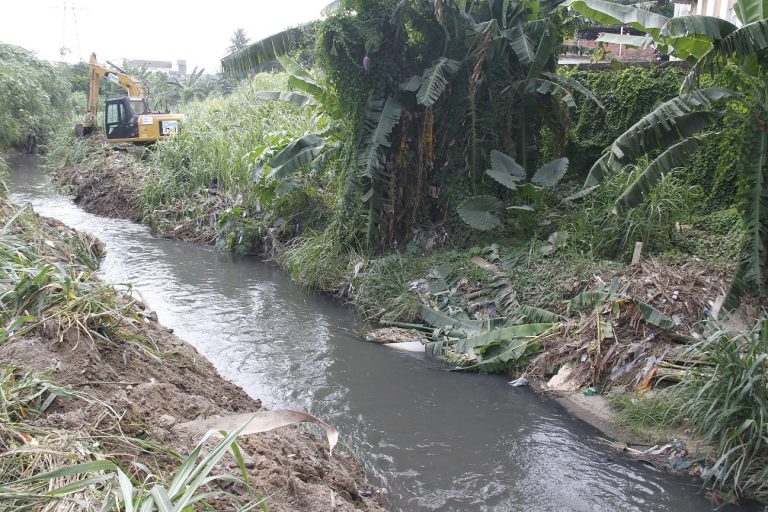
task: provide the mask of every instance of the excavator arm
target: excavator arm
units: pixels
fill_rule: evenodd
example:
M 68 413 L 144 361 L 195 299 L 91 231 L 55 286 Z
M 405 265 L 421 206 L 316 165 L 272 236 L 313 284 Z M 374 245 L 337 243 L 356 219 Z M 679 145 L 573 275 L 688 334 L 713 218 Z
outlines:
M 140 79 L 125 72 L 112 70 L 99 63 L 95 53 L 91 53 L 89 64 L 88 89 L 88 101 L 84 125 L 87 131 L 91 131 L 98 112 L 99 90 L 100 79 L 103 77 L 124 88 L 130 97 L 147 97 L 148 93 L 146 86 Z

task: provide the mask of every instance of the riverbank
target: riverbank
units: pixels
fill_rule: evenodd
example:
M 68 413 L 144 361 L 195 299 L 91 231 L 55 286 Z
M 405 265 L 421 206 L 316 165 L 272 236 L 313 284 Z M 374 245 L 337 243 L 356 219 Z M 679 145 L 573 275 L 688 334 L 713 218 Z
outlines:
M 184 458 L 200 440 L 201 433 L 186 433 L 184 424 L 202 418 L 214 418 L 263 410 L 260 401 L 250 398 L 243 390 L 222 378 L 196 350 L 158 323 L 156 316 L 131 289 L 117 290 L 101 283 L 93 275 L 104 249 L 97 240 L 77 232 L 56 221 L 37 216 L 30 208 L 13 206 L 3 199 L 1 205 L 3 248 L 13 248 L 13 258 L 7 250 L 3 268 L 7 277 L 4 318 L 5 329 L 0 340 L 0 385 L 3 389 L 0 441 L 3 453 L 0 500 L 14 507 L 36 490 L 18 483 L 19 479 L 45 471 L 98 460 L 114 461 L 136 481 L 170 481 Z M 350 455 L 337 449 L 329 458 L 328 442 L 300 427 L 290 426 L 239 438 L 241 462 L 227 455 L 212 474 L 230 474 L 242 483 L 210 489 L 230 493 L 217 498 L 217 508 L 225 508 L 239 500 L 245 502 L 262 499 L 269 510 L 321 510 L 335 505 L 335 510 L 382 510 L 360 466 Z M 104 498 L 112 482 L 103 477 L 86 489 L 77 489 L 79 498 L 94 502 Z M 70 476 L 51 485 L 73 484 L 94 473 Z M 42 506 L 56 498 L 40 494 L 29 507 Z
M 504 366 L 481 366 L 481 371 L 502 371 L 540 383 L 540 391 L 559 397 L 569 411 L 619 441 L 613 447 L 631 457 L 652 462 L 658 467 L 678 473 L 700 474 L 706 467 L 710 449 L 681 425 L 659 428 L 627 423 L 604 396 L 584 396 L 595 394 L 626 397 L 625 404 L 646 403 L 641 394 L 658 384 L 682 379 L 686 347 L 705 334 L 698 323 L 715 311 L 727 288 L 729 268 L 695 259 L 662 260 L 646 257 L 637 266 L 575 258 L 571 254 L 544 254 L 537 246 L 534 255 L 515 255 L 500 249 L 465 251 L 419 249 L 373 260 L 361 259 L 322 271 L 335 276 L 322 289 L 354 303 L 368 321 L 389 326 L 386 335 L 371 334 L 380 341 L 421 339 L 432 354 L 467 368 L 484 359 L 472 350 L 453 350 L 457 337 L 484 335 L 490 325 L 487 319 L 529 305 L 536 307 L 526 311 L 530 318 L 517 319 L 517 323 L 538 322 L 545 330 L 531 333 L 537 344 L 536 349 L 519 355 L 520 365 L 508 357 Z M 179 204 L 180 208 L 159 224 L 156 217 L 163 212 L 143 212 L 157 235 L 210 243 L 217 235 L 217 225 L 236 201 L 223 191 L 200 190 Z M 139 173 L 111 172 L 126 165 L 92 165 L 57 168 L 56 181 L 76 196 L 87 211 L 104 216 L 113 212 L 102 207 L 118 201 L 90 201 L 132 185 L 131 198 L 141 195 Z M 290 250 L 294 233 L 262 227 L 260 239 L 250 244 L 259 254 L 273 259 L 291 271 Z M 459 312 L 468 331 L 459 334 L 455 321 L 428 314 L 424 308 L 434 312 L 451 310 Z M 126 155 L 107 153 L 105 158 L 125 162 Z M 242 215 L 244 219 L 258 225 L 259 217 Z M 430 326 L 413 330 L 420 320 Z M 663 449 L 645 453 L 656 443 Z M 252 236 L 253 232 L 239 232 L 239 238 Z M 675 442 L 685 438 L 687 448 Z

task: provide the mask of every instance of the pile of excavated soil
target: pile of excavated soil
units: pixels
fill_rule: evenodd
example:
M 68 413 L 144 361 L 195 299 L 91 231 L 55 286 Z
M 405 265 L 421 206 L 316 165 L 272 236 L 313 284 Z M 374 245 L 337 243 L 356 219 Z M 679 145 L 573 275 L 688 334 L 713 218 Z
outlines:
M 141 206 L 144 180 L 148 171 L 137 157 L 114 151 L 108 151 L 86 164 L 62 167 L 55 170 L 52 177 L 54 184 L 63 191 L 74 195 L 74 202 L 89 213 L 105 217 L 126 219 L 150 225 L 155 236 L 208 244 L 215 243 L 215 224 L 218 213 L 232 205 L 234 199 L 228 195 L 202 189 L 192 193 L 187 197 L 175 199 L 164 208 L 146 212 L 146 218 L 142 217 Z
M 75 196 L 74 201 L 87 212 L 111 218 L 122 218 L 137 221 L 141 220 L 140 206 L 142 175 L 144 167 L 137 162 L 115 151 L 106 153 L 99 165 L 63 167 L 54 172 L 53 180 L 56 185 Z
M 27 368 L 47 375 L 49 379 L 103 402 L 58 397 L 46 414 L 37 420 L 38 425 L 75 432 L 96 433 L 107 431 L 166 443 L 182 455 L 188 454 L 199 440 L 174 429 L 177 424 L 197 419 L 259 411 L 261 402 L 250 398 L 243 390 L 222 378 L 208 361 L 170 331 L 151 320 L 140 326 L 140 334 L 157 346 L 157 352 L 143 349 L 146 345 L 117 340 L 112 343 L 101 340 L 95 342 L 85 337 L 65 336 L 63 342 L 40 331 L 28 337 L 15 338 L 0 344 L 0 360 L 2 364 Z M 383 510 L 374 497 L 378 494 L 367 482 L 359 464 L 348 454 L 336 450 L 329 458 L 327 441 L 297 425 L 263 433 L 251 434 L 240 439 L 253 486 L 263 496 L 268 496 L 267 505 L 271 511 L 308 510 L 330 510 L 332 500 L 338 510 Z M 128 460 L 151 458 L 150 466 L 158 466 L 157 455 L 120 446 L 122 456 Z M 112 408 L 120 419 L 117 425 L 109 425 L 115 418 L 105 413 L 105 405 Z M 165 458 L 162 462 L 173 468 L 174 461 Z

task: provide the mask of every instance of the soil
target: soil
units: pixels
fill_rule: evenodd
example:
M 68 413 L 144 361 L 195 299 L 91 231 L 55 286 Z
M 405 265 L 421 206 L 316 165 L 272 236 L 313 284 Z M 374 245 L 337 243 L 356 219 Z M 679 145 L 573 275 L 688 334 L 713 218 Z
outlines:
M 88 212 L 107 217 L 128 219 L 136 221 L 141 221 L 140 202 L 142 173 L 143 167 L 125 158 L 118 150 L 107 153 L 97 166 L 70 166 L 57 169 L 54 174 L 53 179 L 57 186 L 74 195 L 74 202 Z
M 58 397 L 46 414 L 37 420 L 38 424 L 54 428 L 88 433 L 118 430 L 124 434 L 152 439 L 168 444 L 180 454 L 188 454 L 199 440 L 175 429 L 175 425 L 195 419 L 258 411 L 262 402 L 251 398 L 240 388 L 222 378 L 208 361 L 192 347 L 156 322 L 147 320 L 139 330 L 158 347 L 157 357 L 135 344 L 118 339 L 111 343 L 67 336 L 62 341 L 38 331 L 35 335 L 10 340 L 0 345 L 0 360 L 3 364 L 27 368 L 47 375 L 51 380 L 87 395 L 96 401 Z M 368 483 L 360 466 L 349 454 L 337 450 L 329 458 L 327 441 L 299 426 L 289 426 L 269 432 L 244 436 L 240 441 L 254 488 L 268 498 L 267 505 L 271 511 L 308 510 L 328 510 L 333 499 L 337 510 L 383 510 L 377 500 L 378 492 Z M 145 461 L 158 456 L 137 451 L 126 454 L 122 445 L 123 457 Z M 110 416 L 104 414 L 106 406 L 116 411 L 119 425 L 108 425 Z M 228 465 L 235 466 L 231 458 Z

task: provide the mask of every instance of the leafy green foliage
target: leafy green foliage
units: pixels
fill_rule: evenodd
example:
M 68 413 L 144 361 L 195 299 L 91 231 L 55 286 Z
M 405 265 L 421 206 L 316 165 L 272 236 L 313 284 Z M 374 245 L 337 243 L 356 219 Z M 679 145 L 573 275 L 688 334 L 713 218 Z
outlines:
M 706 110 L 693 110 L 700 106 L 710 106 L 711 102 L 734 96 L 733 92 L 718 88 L 708 88 L 695 91 L 687 98 L 676 97 L 661 104 L 620 135 L 611 145 L 607 151 L 592 167 L 585 181 L 585 187 L 592 186 L 600 182 L 605 176 L 616 172 L 624 166 L 656 149 L 672 144 L 699 132 L 721 117 L 723 113 Z
M 456 210 L 464 222 L 476 229 L 485 230 L 490 230 L 500 225 L 501 221 L 496 213 L 503 208 L 503 203 L 498 199 L 492 196 L 484 195 L 472 197 L 463 202 Z
M 750 287 L 763 294 L 765 277 L 765 245 L 768 241 L 768 218 L 765 213 L 768 194 L 765 190 L 764 176 L 768 167 L 768 136 L 765 129 L 768 112 L 766 105 L 767 78 L 762 61 L 768 45 L 768 21 L 763 0 L 736 0 L 734 8 L 743 26 L 737 27 L 700 16 L 689 22 L 672 24 L 663 19 L 662 30 L 658 30 L 659 20 L 647 18 L 636 8 L 606 5 L 602 0 L 573 0 L 568 3 L 581 13 L 601 21 L 611 19 L 636 23 L 635 28 L 647 31 L 662 45 L 669 45 L 669 51 L 696 62 L 683 83 L 680 96 L 662 104 L 617 139 L 591 169 L 586 185 L 594 185 L 605 175 L 639 155 L 654 149 L 668 146 L 705 128 L 714 118 L 707 119 L 707 109 L 712 101 L 737 96 L 736 92 L 713 89 L 699 89 L 701 70 L 722 71 L 730 60 L 743 71 L 739 85 L 744 92 L 743 103 L 754 123 L 741 147 L 744 158 L 740 177 L 746 184 L 742 208 L 747 235 L 726 303 L 728 309 L 737 306 L 743 293 Z M 666 153 L 667 163 L 673 163 L 672 154 Z M 679 151 L 683 146 L 677 145 L 672 151 Z M 694 111 L 694 106 L 705 109 Z
M 570 232 L 569 246 L 583 253 L 612 258 L 628 258 L 636 241 L 643 241 L 646 253 L 657 253 L 672 249 L 689 240 L 686 232 L 678 234 L 678 225 L 688 224 L 699 211 L 698 206 L 704 193 L 699 185 L 690 185 L 682 170 L 662 175 L 656 186 L 643 196 L 642 202 L 636 207 L 620 214 L 614 213 L 614 205 L 631 184 L 637 181 L 647 165 L 625 167 L 622 171 L 603 182 L 583 198 L 574 200 L 565 210 L 558 230 Z M 685 250 L 689 245 L 682 244 Z
M 521 184 L 527 174 L 524 168 L 508 156 L 498 151 L 494 150 L 491 155 L 492 169 L 485 170 L 487 174 L 496 181 L 516 193 L 521 198 L 536 199 L 542 197 L 540 188 L 551 188 L 558 184 L 565 174 L 568 166 L 568 158 L 561 158 L 544 164 L 532 175 L 529 182 Z M 504 206 L 501 201 L 492 196 L 485 195 L 471 197 L 459 205 L 457 211 L 464 222 L 477 229 L 484 230 L 489 230 L 501 225 L 501 220 L 496 213 Z M 534 207 L 529 204 L 509 207 L 517 210 L 533 211 Z
M 70 87 L 60 70 L 45 62 L 37 59 L 31 52 L 12 45 L 0 44 L 0 151 L 5 150 L 12 146 L 29 146 L 25 149 L 35 151 L 35 146 L 29 141 L 34 140 L 41 144 L 46 143 L 61 123 L 69 123 L 73 110 L 69 97 Z
M 461 64 L 461 62 L 444 57 L 441 57 L 434 62 L 432 66 L 424 70 L 421 85 L 416 93 L 416 98 L 418 103 L 427 107 L 434 105 L 445 89 L 447 85 L 449 77 L 457 72 Z
M 588 102 L 583 102 L 569 112 L 573 125 L 565 141 L 559 138 L 553 138 L 540 148 L 544 158 L 554 158 L 564 156 L 569 157 L 571 171 L 579 176 L 585 176 L 586 172 L 600 156 L 605 147 L 609 146 L 615 139 L 661 102 L 668 100 L 676 95 L 685 73 L 678 68 L 654 67 L 650 68 L 626 67 L 619 70 L 612 69 L 603 71 L 560 70 L 562 74 L 572 77 L 590 90 L 604 106 L 604 109 L 598 109 Z
M 365 116 L 366 120 L 364 127 L 364 143 L 357 155 L 358 174 L 365 189 L 362 198 L 363 202 L 367 202 L 369 206 L 367 216 L 366 235 L 369 245 L 377 233 L 382 220 L 381 213 L 386 205 L 386 191 L 389 180 L 385 165 L 387 159 L 385 150 L 390 147 L 390 135 L 402 112 L 401 104 L 391 95 L 385 102 L 373 100 L 368 103 Z
M 764 317 L 750 330 L 737 334 L 730 333 L 721 326 L 710 323 L 711 331 L 708 336 L 691 347 L 689 353 L 688 378 L 676 387 L 677 399 L 681 405 L 677 418 L 703 437 L 703 441 L 714 445 L 717 451 L 708 462 L 705 474 L 714 484 L 737 495 L 751 495 L 764 499 L 768 498 L 768 423 L 768 324 Z
M 458 370 L 471 372 L 492 373 L 512 370 L 522 365 L 542 349 L 538 339 L 547 333 L 556 324 L 546 323 L 511 325 L 489 330 L 465 330 L 459 340 L 454 337 L 462 331 L 456 329 L 457 321 L 426 308 L 422 315 L 429 324 L 441 331 L 447 333 L 448 337 L 427 343 L 426 350 L 428 354 L 461 364 Z

